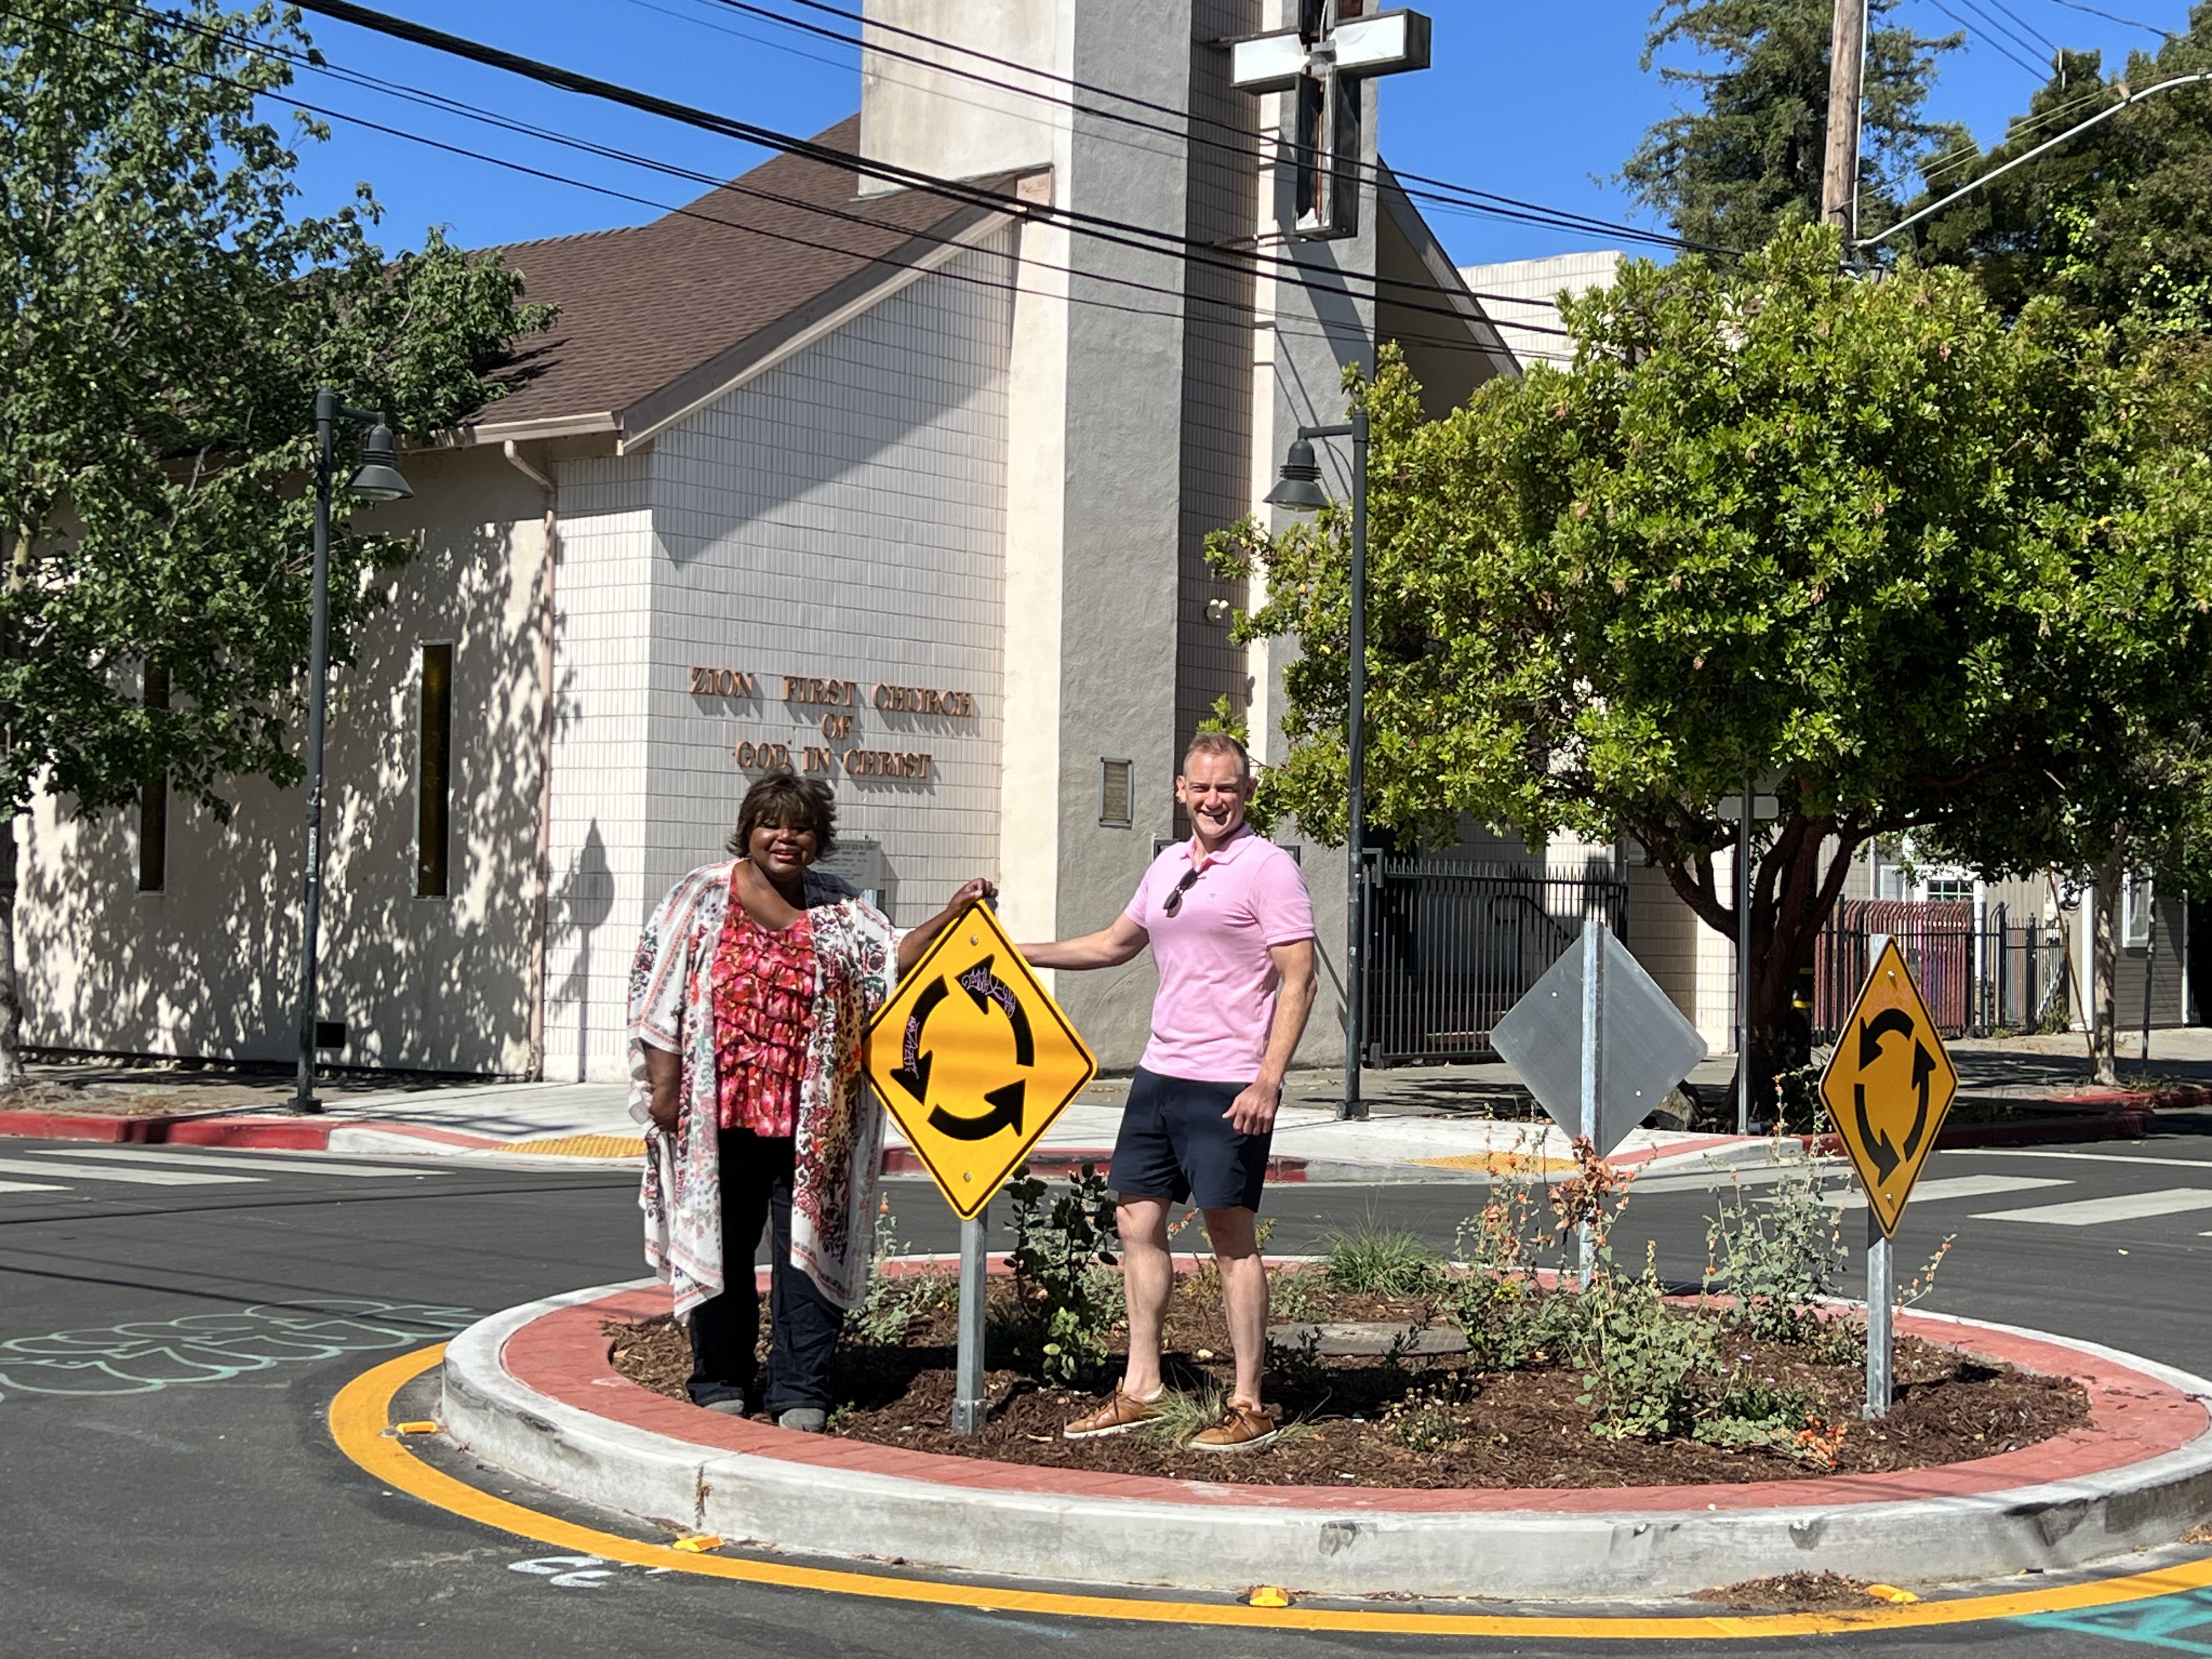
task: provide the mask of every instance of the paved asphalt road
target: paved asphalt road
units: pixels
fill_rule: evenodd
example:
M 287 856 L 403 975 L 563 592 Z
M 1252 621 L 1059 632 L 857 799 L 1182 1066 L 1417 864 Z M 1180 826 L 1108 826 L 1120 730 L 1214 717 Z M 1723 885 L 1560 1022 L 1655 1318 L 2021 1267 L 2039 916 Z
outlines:
M 544 1546 L 493 1531 L 379 1488 L 331 1447 L 323 1418 L 335 1391 L 375 1361 L 440 1336 L 477 1313 L 639 1270 L 631 1182 L 613 1174 L 0 1142 L 0 1655 L 147 1655 L 166 1659 L 302 1659 L 325 1655 L 611 1656 L 971 1655 L 985 1659 L 1169 1641 L 1188 1659 L 1440 1650 L 1437 1639 L 1180 1630 L 929 1608 L 629 1570 L 569 1578 Z M 1903 1231 L 1905 1261 L 1960 1234 L 1931 1305 L 2075 1334 L 2212 1374 L 2212 1320 L 2203 1282 L 2212 1249 L 2212 1136 L 2177 1135 L 2139 1144 L 1939 1155 Z M 1480 1654 L 1904 1652 L 2069 1656 L 2149 1650 L 2212 1654 L 2212 1601 L 2178 1598 L 2054 1626 L 2024 1621 L 1875 1637 L 1654 1644 L 1454 1640 L 1450 1650 Z M 1447 1243 L 1479 1189 L 1438 1186 L 1279 1188 L 1269 1196 L 1278 1249 L 1297 1249 L 1369 1215 Z M 1656 1182 L 1636 1198 L 1619 1242 L 1657 1238 L 1667 1270 L 1692 1276 L 1704 1259 L 1705 1191 Z M 952 1230 L 927 1186 L 894 1183 L 902 1232 L 915 1249 L 947 1245 Z M 497 1491 L 498 1475 L 460 1469 Z

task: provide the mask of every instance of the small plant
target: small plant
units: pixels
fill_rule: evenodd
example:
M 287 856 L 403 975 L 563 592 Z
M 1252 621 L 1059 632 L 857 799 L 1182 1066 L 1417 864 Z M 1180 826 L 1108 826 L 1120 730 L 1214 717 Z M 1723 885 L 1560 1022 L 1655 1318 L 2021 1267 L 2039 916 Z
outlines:
M 1740 1385 L 1730 1388 L 1706 1408 L 1692 1433 L 1695 1440 L 1723 1449 L 1765 1449 L 1790 1452 L 1798 1436 L 1815 1418 L 1816 1401 L 1799 1389 L 1768 1385 Z
M 1632 1279 L 1613 1271 L 1609 1245 L 1601 1248 L 1590 1285 L 1568 1299 L 1575 1315 L 1570 1334 L 1586 1369 L 1578 1403 L 1593 1408 L 1592 1432 L 1605 1438 L 1656 1437 L 1686 1431 L 1696 1418 L 1692 1378 L 1715 1368 L 1718 1336 L 1710 1321 L 1668 1304 L 1656 1270 L 1656 1245 L 1649 1247 L 1644 1273 Z
M 1826 1061 L 1816 1059 L 1808 1064 L 1777 1073 L 1775 1079 L 1776 1133 L 1802 1135 L 1819 1133 L 1826 1127 L 1826 1109 L 1818 1090 Z
M 1380 1432 L 1420 1456 L 1436 1456 L 1468 1440 L 1475 1427 L 1472 1407 L 1475 1392 L 1471 1378 L 1462 1373 L 1407 1390 L 1402 1398 L 1385 1407 L 1377 1419 Z
M 1627 1190 L 1634 1179 L 1634 1171 L 1616 1166 L 1597 1153 L 1589 1138 L 1577 1135 L 1571 1143 L 1577 1173 L 1550 1188 L 1549 1200 L 1560 1233 L 1565 1234 L 1586 1224 L 1601 1231 L 1609 1227 L 1626 1202 Z
M 1826 1311 L 1845 1261 L 1841 1209 L 1830 1200 L 1835 1186 L 1821 1165 L 1808 1158 L 1785 1159 L 1778 1137 L 1774 1153 L 1784 1171 L 1763 1202 L 1753 1200 L 1737 1179 L 1722 1192 L 1716 1215 L 1709 1223 L 1706 1288 L 1724 1282 L 1729 1296 L 1731 1322 L 1754 1339 L 1810 1346 L 1833 1320 Z
M 1191 1390 L 1168 1389 L 1162 1393 L 1152 1416 L 1146 1420 L 1139 1432 L 1178 1445 L 1220 1422 L 1226 1413 L 1225 1396 L 1219 1389 L 1208 1386 Z
M 1024 1308 L 1020 1346 L 1031 1349 L 1035 1370 L 1048 1383 L 1076 1383 L 1085 1377 L 1108 1358 L 1107 1337 L 1125 1315 L 1115 1247 L 1119 1243 L 1114 1199 L 1104 1176 L 1087 1163 L 1065 1191 L 1053 1196 L 1046 1182 L 1030 1175 L 1025 1164 L 1006 1188 L 1012 1202 L 1014 1248 L 1010 1256 L 1018 1296 Z
M 1270 1316 L 1297 1322 L 1311 1317 L 1319 1304 L 1321 1273 L 1293 1267 L 1275 1267 L 1268 1271 Z
M 1411 1232 L 1382 1230 L 1370 1217 L 1352 1233 L 1333 1232 L 1326 1237 L 1326 1258 L 1322 1271 L 1330 1286 L 1340 1291 L 1408 1297 L 1437 1293 L 1449 1279 L 1440 1255 Z
M 1516 1158 L 1499 1164 L 1488 1200 L 1479 1213 L 1460 1224 L 1455 1251 L 1466 1271 L 1457 1282 L 1456 1316 L 1468 1337 L 1470 1355 L 1480 1367 L 1495 1370 L 1512 1369 L 1526 1363 L 1555 1340 L 1550 1301 L 1535 1271 L 1534 1257 L 1539 1240 L 1537 1183 L 1528 1159 Z
M 933 1311 L 957 1304 L 957 1276 L 945 1271 L 890 1272 L 888 1265 L 902 1255 L 887 1197 L 880 1201 L 872 1246 L 869 1279 L 865 1296 L 847 1314 L 846 1328 L 862 1342 L 891 1347 L 902 1343 L 915 1320 Z

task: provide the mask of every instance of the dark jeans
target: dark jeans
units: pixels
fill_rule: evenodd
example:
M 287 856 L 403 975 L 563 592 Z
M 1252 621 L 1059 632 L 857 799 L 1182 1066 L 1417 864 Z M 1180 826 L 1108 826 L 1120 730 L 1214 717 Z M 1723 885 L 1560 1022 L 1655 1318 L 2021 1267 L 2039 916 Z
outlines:
M 703 1403 L 735 1389 L 773 1414 L 799 1407 L 829 1408 L 828 1371 L 844 1316 L 804 1272 L 789 1262 L 795 1142 L 790 1138 L 764 1138 L 743 1128 L 725 1128 L 718 1135 L 726 1287 L 722 1293 L 698 1305 L 690 1315 L 690 1333 L 695 1363 L 687 1389 L 694 1401 Z M 765 1225 L 770 1230 L 772 1346 L 764 1388 L 757 1389 L 759 1304 L 754 1257 Z

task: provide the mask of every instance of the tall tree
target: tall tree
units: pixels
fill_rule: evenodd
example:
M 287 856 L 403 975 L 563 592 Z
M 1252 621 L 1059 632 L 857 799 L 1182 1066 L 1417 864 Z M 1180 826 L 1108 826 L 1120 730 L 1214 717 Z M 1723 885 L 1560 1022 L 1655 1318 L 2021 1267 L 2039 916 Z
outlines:
M 386 408 L 402 431 L 427 435 L 501 391 L 490 369 L 515 336 L 543 325 L 547 310 L 520 304 L 518 277 L 492 259 L 468 259 L 433 234 L 423 252 L 387 263 L 365 234 L 377 211 L 369 193 L 330 217 L 295 215 L 296 154 L 258 108 L 289 82 L 289 57 L 309 50 L 293 15 L 264 4 L 240 14 L 198 0 L 169 15 L 88 0 L 22 0 L 0 21 L 0 526 L 8 560 L 0 592 L 0 1087 L 19 1081 L 21 1001 L 14 951 L 17 819 L 41 788 L 94 812 L 131 800 L 157 775 L 221 814 L 226 779 L 252 773 L 289 782 L 301 769 L 289 746 L 307 635 L 313 388 L 329 383 L 356 404 Z M 338 538 L 331 584 L 337 650 L 371 600 L 359 574 L 386 551 L 363 538 Z M 328 136 L 300 115 L 302 137 Z
M 1371 408 L 1369 790 L 1379 823 L 1443 833 L 1462 812 L 1542 845 L 1557 830 L 1635 841 L 1697 916 L 1732 939 L 1739 921 L 1714 860 L 1738 840 L 1719 808 L 1752 775 L 1775 775 L 1783 818 L 1753 851 L 1749 1061 L 1757 1086 L 1805 1057 L 1788 1018 L 1790 993 L 1864 841 L 1923 828 L 1985 846 L 2048 777 L 2088 778 L 2121 698 L 2131 720 L 2189 696 L 2212 702 L 2212 460 L 2157 441 L 2142 412 L 2148 391 L 2106 334 L 2084 334 L 2048 301 L 2009 324 L 1964 272 L 1903 270 L 1876 283 L 1840 276 L 1836 232 L 1802 228 L 1723 272 L 1700 258 L 1626 265 L 1615 287 L 1566 303 L 1574 361 L 1486 385 L 1462 410 L 1426 422 L 1403 365 L 1389 359 L 1364 397 Z M 1296 635 L 1303 652 L 1286 675 L 1288 755 L 1264 793 L 1316 834 L 1343 833 L 1347 585 L 1340 515 L 1274 536 L 1249 524 L 1216 542 L 1230 572 L 1265 569 L 1267 599 L 1243 634 Z
M 1744 252 L 1763 246 L 1781 228 L 1819 219 L 1827 116 L 1832 7 L 1831 0 L 1662 0 L 1646 42 L 1642 64 L 1648 72 L 1665 52 L 1686 47 L 1695 54 L 1689 64 L 1659 64 L 1663 83 L 1694 94 L 1694 106 L 1654 125 L 1619 174 L 1641 201 L 1665 217 L 1677 234 L 1693 243 Z M 1929 152 L 1958 143 L 1957 130 L 1923 118 L 1938 55 L 1963 45 L 1963 34 L 1931 38 L 1881 21 L 1895 0 L 1872 0 L 1865 75 L 1859 218 L 1863 234 L 1872 234 L 1895 220 L 1904 185 Z
M 1926 189 L 1916 208 L 1954 197 L 1953 204 L 1909 232 L 1923 261 L 1972 268 L 2000 304 L 2014 311 L 2037 295 L 2051 295 L 2109 321 L 2137 317 L 2165 333 L 2212 332 L 2212 85 L 2186 85 L 2151 96 L 2000 177 L 1996 170 L 2118 102 L 2124 94 L 2212 70 L 2212 4 L 2192 9 L 2188 33 L 2170 38 L 2155 53 L 2132 53 L 2121 76 L 2105 77 L 2099 53 L 2067 52 L 2000 143 L 1984 153 L 1962 136 L 1926 169 Z

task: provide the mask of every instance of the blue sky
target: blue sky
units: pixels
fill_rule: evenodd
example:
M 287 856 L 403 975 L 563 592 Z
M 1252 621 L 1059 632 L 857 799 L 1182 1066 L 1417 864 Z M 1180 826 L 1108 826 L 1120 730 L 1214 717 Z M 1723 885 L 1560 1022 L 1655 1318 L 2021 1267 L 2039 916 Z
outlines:
M 1428 0 L 1435 22 L 1434 67 L 1388 83 L 1382 133 L 1385 155 L 1399 168 L 1610 220 L 1638 217 L 1610 178 L 1647 125 L 1670 110 L 1670 92 L 1638 66 L 1650 0 L 1571 0 L 1562 5 Z M 512 172 L 339 119 L 329 143 L 307 147 L 301 179 L 309 209 L 335 207 L 367 179 L 388 211 L 378 238 L 389 250 L 419 244 L 425 225 L 443 225 L 460 245 L 477 246 L 636 223 L 699 192 L 696 185 L 406 102 L 391 94 L 309 72 L 295 87 L 297 98 L 470 151 L 490 153 L 645 203 Z M 789 132 L 811 134 L 857 108 L 858 70 L 851 51 L 701 0 L 387 0 L 387 9 L 460 34 Z M 309 32 L 331 64 L 624 152 L 721 177 L 737 174 L 763 159 L 760 151 L 311 17 Z M 1929 113 L 1964 123 L 1986 144 L 2041 82 L 2045 40 L 2104 52 L 2108 70 L 2154 37 L 2056 0 L 1903 0 L 1892 16 L 1931 35 L 1967 26 L 1968 47 L 1945 58 Z M 1459 263 L 1531 257 L 1604 243 L 1495 218 L 1432 211 L 1436 228 Z M 2099 8 L 2164 29 L 2185 27 L 2182 0 L 2095 0 Z M 757 2 L 795 16 L 830 21 L 773 0 Z

